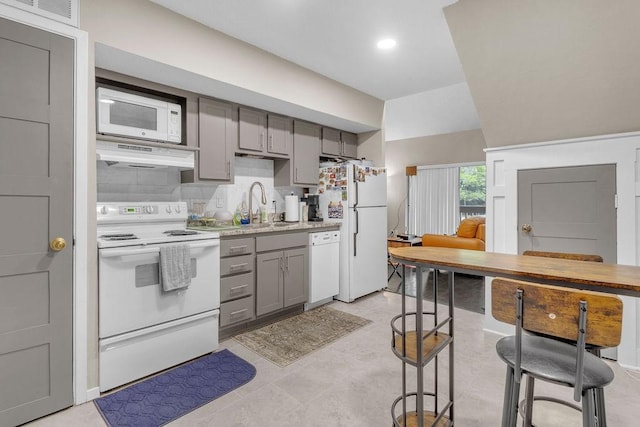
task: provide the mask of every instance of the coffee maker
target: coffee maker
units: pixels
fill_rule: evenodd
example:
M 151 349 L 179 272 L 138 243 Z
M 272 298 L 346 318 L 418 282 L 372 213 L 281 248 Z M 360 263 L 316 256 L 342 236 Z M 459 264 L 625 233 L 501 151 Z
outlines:
M 308 222 L 318 222 L 323 221 L 319 203 L 319 195 L 306 195 L 306 200 L 308 208 Z

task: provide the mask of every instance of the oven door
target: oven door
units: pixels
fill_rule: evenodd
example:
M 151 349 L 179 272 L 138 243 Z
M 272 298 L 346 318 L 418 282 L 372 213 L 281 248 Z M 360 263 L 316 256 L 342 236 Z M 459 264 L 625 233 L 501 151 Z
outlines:
M 152 245 L 99 249 L 99 337 L 105 338 L 219 308 L 220 303 L 219 278 L 219 239 L 210 239 L 190 242 L 192 279 L 189 287 L 167 292 L 162 289 L 159 278 L 160 256 L 160 245 Z

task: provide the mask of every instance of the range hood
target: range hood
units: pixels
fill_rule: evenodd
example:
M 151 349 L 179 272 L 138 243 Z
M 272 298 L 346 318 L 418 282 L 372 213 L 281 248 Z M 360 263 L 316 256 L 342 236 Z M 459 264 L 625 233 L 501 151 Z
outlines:
M 193 170 L 195 163 L 195 153 L 189 150 L 166 147 L 162 147 L 139 145 L 128 143 L 96 140 L 96 156 L 98 161 L 104 161 L 109 167 L 118 168 L 126 168 L 143 170 L 148 169 L 175 168 L 182 170 Z

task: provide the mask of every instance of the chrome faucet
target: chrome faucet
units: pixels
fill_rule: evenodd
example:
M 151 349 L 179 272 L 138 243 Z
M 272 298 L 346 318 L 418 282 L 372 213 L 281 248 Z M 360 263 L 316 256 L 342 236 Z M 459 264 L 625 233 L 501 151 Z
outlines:
M 265 192 L 265 188 L 261 182 L 256 181 L 251 184 L 249 192 L 249 223 L 252 224 L 253 222 L 253 211 L 252 209 L 253 189 L 256 184 L 260 187 L 261 193 L 261 199 L 262 205 L 266 205 L 267 201 Z

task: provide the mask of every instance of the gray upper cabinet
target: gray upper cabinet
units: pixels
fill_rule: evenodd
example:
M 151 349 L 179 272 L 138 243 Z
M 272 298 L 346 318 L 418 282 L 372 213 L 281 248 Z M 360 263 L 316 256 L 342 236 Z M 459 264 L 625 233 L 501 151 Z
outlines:
M 341 150 L 342 148 L 341 156 L 345 158 L 349 158 L 353 159 L 357 158 L 357 146 L 358 138 L 356 134 L 345 132 L 341 132 L 341 141 L 342 139 Z
M 269 114 L 265 112 L 242 107 L 239 107 L 239 128 L 238 153 L 261 155 L 268 157 L 279 158 L 289 158 L 292 146 L 292 119 L 285 117 Z
M 317 185 L 318 179 L 319 160 L 321 139 L 321 130 L 320 126 L 302 121 L 294 120 L 294 143 L 293 158 L 292 179 L 292 184 L 305 185 Z
M 353 159 L 357 158 L 357 135 L 352 133 L 343 132 L 330 128 L 322 127 L 321 156 L 333 156 L 342 158 Z
M 198 179 L 205 180 L 233 181 L 233 165 L 234 151 L 237 144 L 238 132 L 238 120 L 237 109 L 231 104 L 204 98 L 199 98 L 199 105 L 198 123 L 199 134 Z
M 241 150 L 247 150 L 253 152 L 262 152 L 265 148 L 267 117 L 266 113 L 260 111 L 239 107 L 239 135 L 238 148 Z
M 327 128 L 323 127 L 322 131 L 321 154 L 331 156 L 342 156 L 342 144 L 340 135 L 340 131 L 331 128 Z
M 290 156 L 292 151 L 293 139 L 292 129 L 293 125 L 293 119 L 286 117 L 270 114 L 268 114 L 267 150 L 269 153 Z

